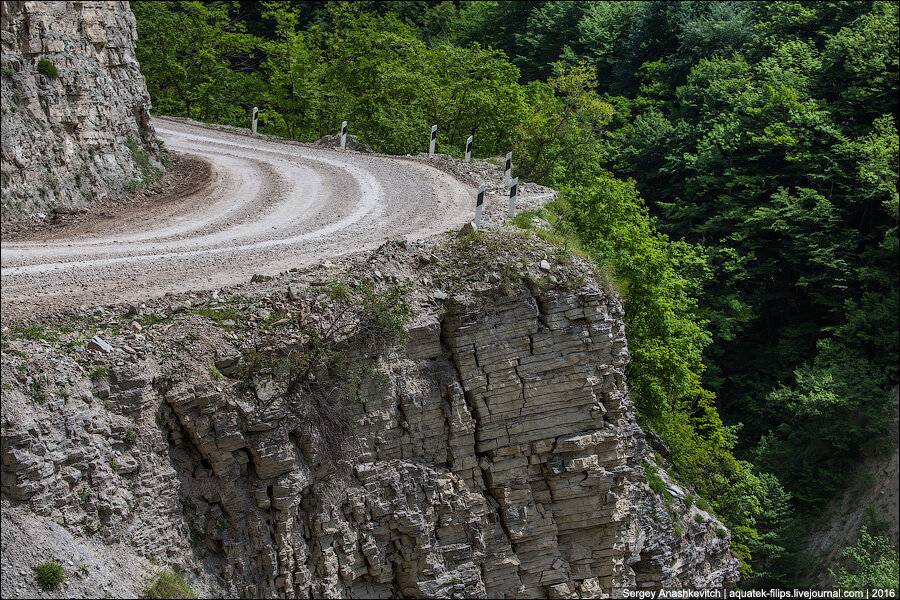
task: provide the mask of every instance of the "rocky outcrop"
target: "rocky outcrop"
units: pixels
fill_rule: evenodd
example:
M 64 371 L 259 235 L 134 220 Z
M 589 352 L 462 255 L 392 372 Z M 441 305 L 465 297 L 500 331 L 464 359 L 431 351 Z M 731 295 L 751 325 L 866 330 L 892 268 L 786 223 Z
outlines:
M 520 287 L 478 303 L 461 294 L 435 302 L 429 289 L 418 290 L 419 310 L 406 346 L 370 353 L 364 345 L 353 356 L 358 400 L 316 410 L 312 396 L 295 396 L 284 381 L 255 376 L 232 328 L 255 320 L 269 332 L 254 345 L 254 355 L 295 356 L 305 336 L 293 325 L 301 315 L 325 319 L 334 312 L 323 283 L 301 284 L 288 273 L 251 299 L 212 299 L 202 315 L 228 315 L 228 319 L 211 320 L 188 310 L 190 300 L 169 305 L 170 316 L 161 320 L 139 311 L 148 327 L 117 325 L 101 333 L 114 349 L 78 350 L 68 357 L 58 345 L 27 351 L 25 338 L 13 340 L 3 354 L 2 493 L 67 526 L 190 570 L 201 563 L 217 594 L 247 597 L 599 597 L 636 589 L 723 588 L 736 582 L 738 562 L 729 551 L 729 536 L 717 518 L 687 500 L 689 493 L 667 478 L 671 493 L 665 499 L 649 488 L 642 462 L 651 459 L 629 398 L 624 370 L 629 359 L 619 299 L 593 283 Z M 365 274 L 388 283 L 413 264 L 426 281 L 450 280 L 435 254 L 408 252 L 400 244 L 389 261 L 367 263 Z M 561 281 L 570 276 L 545 252 L 519 264 L 536 275 L 549 268 Z M 341 420 L 345 428 L 321 426 L 322 414 Z M 360 272 L 342 275 L 345 281 L 364 278 Z M 570 272 L 588 268 L 576 260 Z M 480 286 L 497 292 L 500 282 Z
M 135 56 L 136 24 L 127 2 L 27 2 L 0 1 L 0 33 L 2 37 L 2 65 L 0 83 L 2 94 L 2 220 L 18 220 L 57 208 L 78 208 L 123 190 L 133 190 L 162 175 L 163 165 L 149 116 L 150 100 Z
M 354 136 L 347 134 L 345 147 L 352 151 L 366 153 L 372 153 L 373 151 L 371 147 L 364 143 L 359 141 Z M 315 142 L 316 145 L 339 149 L 341 141 L 341 135 L 326 135 Z

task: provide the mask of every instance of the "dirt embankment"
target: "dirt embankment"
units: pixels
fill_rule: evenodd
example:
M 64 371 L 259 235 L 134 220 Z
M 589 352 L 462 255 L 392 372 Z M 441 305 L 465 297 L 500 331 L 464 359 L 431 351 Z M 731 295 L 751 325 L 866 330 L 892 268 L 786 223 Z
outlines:
M 24 242 L 57 241 L 99 235 L 117 223 L 138 220 L 159 220 L 161 211 L 171 212 L 179 209 L 181 203 L 209 185 L 214 174 L 211 164 L 200 157 L 172 152 L 168 154 L 171 164 L 165 176 L 144 189 L 133 194 L 119 195 L 89 209 L 55 209 L 44 219 L 1 223 L 0 230 L 4 242 Z

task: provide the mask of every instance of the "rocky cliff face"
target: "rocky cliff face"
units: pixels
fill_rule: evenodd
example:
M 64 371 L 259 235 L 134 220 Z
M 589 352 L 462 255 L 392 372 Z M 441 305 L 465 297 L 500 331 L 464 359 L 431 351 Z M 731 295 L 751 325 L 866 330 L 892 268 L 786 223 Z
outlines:
M 78 208 L 123 190 L 133 190 L 163 173 L 155 135 L 149 120 L 149 96 L 135 56 L 136 25 L 127 2 L 24 2 L 0 1 L 0 33 L 2 37 L 2 74 L 0 88 L 2 95 L 2 220 L 18 220 L 57 208 Z
M 327 272 L 294 273 L 215 297 L 188 297 L 145 308 L 118 309 L 41 330 L 15 328 L 5 331 L 3 360 L 2 447 L 4 526 L 26 507 L 58 528 L 83 534 L 99 548 L 118 543 L 119 553 L 154 558 L 186 569 L 196 585 L 211 593 L 245 597 L 598 597 L 630 589 L 721 588 L 737 581 L 737 566 L 723 525 L 666 476 L 670 494 L 664 499 L 647 486 L 642 461 L 652 460 L 635 419 L 623 371 L 629 359 L 619 299 L 583 275 L 590 267 L 543 244 L 501 234 L 424 248 L 393 242 L 370 256 Z M 317 386 L 297 393 L 288 380 L 254 366 L 261 356 L 295 357 L 314 344 L 298 324 L 316 322 L 324 329 L 340 312 L 334 283 L 370 280 L 383 287 L 404 282 L 417 312 L 406 345 L 378 350 L 367 344 L 354 346 L 352 395 L 322 372 L 313 377 Z M 25 594 L 8 576 L 4 568 L 3 596 Z M 14 553 L 4 537 L 4 562 Z M 104 340 L 84 345 L 96 330 Z

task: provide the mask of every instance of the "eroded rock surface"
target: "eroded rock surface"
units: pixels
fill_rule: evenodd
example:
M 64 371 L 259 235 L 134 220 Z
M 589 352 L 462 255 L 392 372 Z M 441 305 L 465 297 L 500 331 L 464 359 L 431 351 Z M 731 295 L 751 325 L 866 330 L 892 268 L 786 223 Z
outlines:
M 722 588 L 736 582 L 738 562 L 729 551 L 729 536 L 717 518 L 679 499 L 679 488 L 668 503 L 649 489 L 641 463 L 651 455 L 635 419 L 624 372 L 629 359 L 620 300 L 590 281 L 574 287 L 551 286 L 517 291 L 478 305 L 455 293 L 455 301 L 435 302 L 430 288 L 418 290 L 423 301 L 405 347 L 359 356 L 359 401 L 346 404 L 342 417 L 348 425 L 338 438 L 314 425 L 315 410 L 301 409 L 282 381 L 248 377 L 231 313 L 217 325 L 173 302 L 166 321 L 155 323 L 134 306 L 122 320 L 143 319 L 146 326 L 106 334 L 113 351 L 83 350 L 73 358 L 51 343 L 33 342 L 27 358 L 11 354 L 27 341 L 16 340 L 3 356 L 2 490 L 7 503 L 22 506 L 108 544 L 124 543 L 139 553 L 207 576 L 204 584 L 215 593 L 243 597 L 619 597 L 625 589 Z M 312 314 L 324 320 L 331 310 L 322 291 L 287 276 L 260 284 L 275 290 L 239 306 L 251 320 L 270 324 L 262 352 L 289 353 L 301 336 L 290 327 L 290 315 Z M 368 262 L 369 273 L 390 282 L 392 259 Z M 438 261 L 428 251 L 408 257 L 409 264 Z M 108 373 L 90 373 L 91 361 L 109 366 Z
M 161 175 L 163 169 L 149 113 L 150 101 L 135 55 L 136 24 L 127 2 L 32 2 L 0 1 L 0 34 L 2 38 L 2 71 L 0 87 L 2 94 L 2 220 L 17 220 L 58 209 L 80 208 L 122 190 L 133 190 Z

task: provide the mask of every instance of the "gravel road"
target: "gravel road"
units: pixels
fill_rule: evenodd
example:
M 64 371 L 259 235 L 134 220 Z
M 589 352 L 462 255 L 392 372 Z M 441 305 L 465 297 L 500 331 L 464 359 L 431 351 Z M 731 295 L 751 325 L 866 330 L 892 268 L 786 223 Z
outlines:
M 377 247 L 387 239 L 402 237 L 412 241 L 461 226 L 474 215 L 474 188 L 422 160 L 341 151 L 229 132 L 168 119 L 154 118 L 154 127 L 169 150 L 198 157 L 212 164 L 210 183 L 181 198 L 157 206 L 152 202 L 108 219 L 104 228 L 73 228 L 58 235 L 2 243 L 2 310 L 5 320 L 54 309 L 83 308 L 101 304 L 139 301 L 173 293 L 210 289 L 247 281 L 255 274 L 274 274 L 293 268 L 320 263 L 329 258 Z

